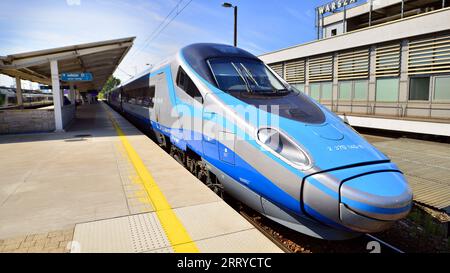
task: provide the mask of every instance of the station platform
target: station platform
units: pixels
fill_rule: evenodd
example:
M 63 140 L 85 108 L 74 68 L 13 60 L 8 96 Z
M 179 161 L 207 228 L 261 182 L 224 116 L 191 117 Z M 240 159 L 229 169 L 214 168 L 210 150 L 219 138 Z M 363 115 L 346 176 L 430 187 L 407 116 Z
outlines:
M 352 126 L 365 128 L 386 130 L 410 133 L 441 136 L 446 137 L 450 137 L 450 120 L 446 119 L 418 118 L 405 117 L 383 116 L 366 115 L 362 114 L 354 115 L 349 115 L 339 114 L 341 118 L 347 121 Z
M 0 252 L 130 252 L 134 253 L 161 252 L 282 252 L 277 246 L 262 234 L 140 131 L 104 103 L 78 106 L 76 119 L 65 133 L 56 133 L 13 135 L 0 135 Z

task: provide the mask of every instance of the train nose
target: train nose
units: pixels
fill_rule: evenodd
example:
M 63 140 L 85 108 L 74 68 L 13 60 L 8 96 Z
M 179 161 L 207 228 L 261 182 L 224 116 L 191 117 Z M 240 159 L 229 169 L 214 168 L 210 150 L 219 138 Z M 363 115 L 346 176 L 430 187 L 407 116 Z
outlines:
M 395 221 L 406 217 L 411 208 L 412 202 L 412 192 L 403 175 L 398 172 L 389 172 L 377 172 L 360 176 L 346 181 L 341 184 L 340 191 L 340 219 L 344 225 L 352 229 L 363 232 L 374 232 L 381 231 L 389 227 Z

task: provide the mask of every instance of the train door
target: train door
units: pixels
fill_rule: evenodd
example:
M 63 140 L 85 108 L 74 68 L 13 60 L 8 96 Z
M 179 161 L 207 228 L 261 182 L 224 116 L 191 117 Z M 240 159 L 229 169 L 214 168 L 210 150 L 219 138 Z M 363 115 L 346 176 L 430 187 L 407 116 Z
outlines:
M 154 116 L 155 122 L 160 125 L 161 119 L 161 108 L 165 109 L 163 105 L 161 105 L 163 102 L 163 98 L 166 97 L 165 94 L 167 92 L 167 88 L 165 87 L 164 82 L 162 78 L 162 73 L 150 78 L 150 84 L 154 84 L 155 86 L 154 110 L 155 115 Z
M 168 84 L 174 84 L 167 82 L 166 72 L 162 72 L 155 76 L 151 80 L 151 84 L 155 86 L 154 111 L 154 119 L 165 133 L 166 134 L 172 134 L 173 127 L 178 119 L 178 117 L 176 109 L 176 105 L 172 105 L 169 92 L 173 92 L 168 88 Z
M 155 99 L 156 91 L 156 87 L 155 82 L 153 82 L 150 78 L 149 82 L 149 86 L 145 94 L 144 105 L 148 110 L 148 117 L 150 121 L 150 122 L 155 121 L 156 121 Z
M 213 104 L 210 100 L 211 95 L 207 94 L 205 97 L 204 102 L 202 113 L 202 138 L 203 154 L 206 159 L 219 159 L 218 133 L 218 125 L 217 127 L 218 120 L 218 116 L 214 109 Z
M 120 111 L 124 112 L 122 111 L 124 111 L 123 108 L 123 104 L 124 92 L 123 88 L 120 88 L 118 100 L 119 100 L 119 107 Z

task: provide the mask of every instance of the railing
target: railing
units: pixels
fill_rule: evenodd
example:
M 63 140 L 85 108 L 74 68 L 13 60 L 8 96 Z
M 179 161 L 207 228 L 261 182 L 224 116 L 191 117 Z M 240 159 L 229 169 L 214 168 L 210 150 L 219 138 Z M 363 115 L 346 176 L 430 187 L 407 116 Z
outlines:
M 367 114 L 372 114 L 372 106 L 370 105 L 364 104 L 366 105 L 352 104 L 353 103 L 347 104 L 343 104 L 335 103 L 337 104 L 333 104 L 333 110 L 338 110 L 338 107 L 349 107 L 351 108 L 351 112 L 353 112 L 353 107 L 356 107 L 367 108 L 365 109 L 369 111 L 366 111 Z
M 432 117 L 432 111 L 447 111 L 449 112 L 448 117 L 449 120 L 450 118 L 450 108 L 431 107 L 431 106 L 426 108 L 424 107 L 415 107 L 407 106 L 406 104 L 405 109 L 405 116 L 407 116 L 407 112 L 409 109 L 416 110 L 427 110 L 428 112 L 428 118 L 435 118 L 437 117 Z
M 402 117 L 404 117 L 404 107 L 401 105 L 394 106 L 384 105 L 373 105 L 372 108 L 373 106 L 372 114 L 375 115 L 376 113 L 376 109 L 378 108 L 391 109 L 395 109 L 400 110 L 400 115 L 397 116 Z

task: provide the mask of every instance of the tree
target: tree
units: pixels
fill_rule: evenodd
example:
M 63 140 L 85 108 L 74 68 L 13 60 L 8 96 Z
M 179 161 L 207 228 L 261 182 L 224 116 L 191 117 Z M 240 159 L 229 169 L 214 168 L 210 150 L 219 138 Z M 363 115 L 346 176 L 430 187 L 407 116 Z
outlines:
M 121 82 L 120 79 L 117 78 L 111 75 L 103 87 L 99 94 L 99 98 L 102 99 L 103 99 L 105 94 L 112 90 L 119 85 L 120 85 Z

